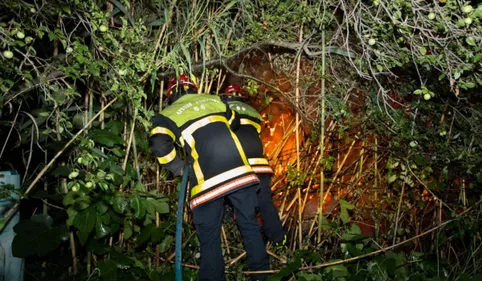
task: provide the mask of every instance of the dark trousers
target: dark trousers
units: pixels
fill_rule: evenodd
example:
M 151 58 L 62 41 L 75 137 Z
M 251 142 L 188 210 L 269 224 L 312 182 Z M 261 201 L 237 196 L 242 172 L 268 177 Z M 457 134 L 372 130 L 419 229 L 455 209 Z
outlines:
M 224 264 L 224 260 L 221 247 L 221 228 L 224 209 L 224 198 L 222 197 L 204 204 L 193 209 L 193 220 L 200 243 L 201 259 L 199 274 L 199 281 L 225 281 Z M 247 261 L 249 270 L 255 271 L 262 270 L 270 270 L 269 259 L 257 222 L 255 211 L 257 205 L 257 193 L 256 195 L 257 184 L 234 192 L 226 196 L 231 201 L 236 217 L 237 223 L 243 237 L 245 249 L 247 254 Z M 258 280 L 262 281 L 268 278 L 266 274 L 250 275 L 252 280 Z
M 271 174 L 266 173 L 262 174 L 257 174 L 260 181 L 258 195 L 259 212 L 263 220 L 263 229 L 268 239 L 274 243 L 281 243 L 283 240 L 286 233 L 282 226 L 277 210 L 273 204 L 272 198 L 271 185 Z

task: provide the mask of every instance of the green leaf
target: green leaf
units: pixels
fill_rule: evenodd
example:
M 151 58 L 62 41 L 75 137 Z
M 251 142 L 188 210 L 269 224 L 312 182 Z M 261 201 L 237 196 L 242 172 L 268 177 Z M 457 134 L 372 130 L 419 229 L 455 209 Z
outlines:
M 73 207 L 77 210 L 81 210 L 85 209 L 89 207 L 91 203 L 91 198 L 88 196 L 80 196 L 82 197 L 78 197 L 73 204 Z
M 147 198 L 147 201 L 154 206 L 155 210 L 160 214 L 165 214 L 169 213 L 169 206 L 166 200 L 160 199 Z
M 102 240 L 91 239 L 87 245 L 87 249 L 97 255 L 103 255 L 107 253 L 110 249 L 111 248 L 108 244 L 102 243 Z
M 131 237 L 132 237 L 133 232 L 132 227 L 130 222 L 124 225 L 124 237 L 122 237 L 126 240 L 127 240 Z
M 156 225 L 153 224 L 149 224 L 143 228 L 141 232 L 138 236 L 136 240 L 136 244 L 139 246 L 147 242 L 151 238 L 151 234 Z
M 349 273 L 347 269 L 344 265 L 338 264 L 340 265 L 334 265 L 326 268 L 326 271 L 332 273 L 334 278 L 345 277 L 349 275 Z
M 122 176 L 124 175 L 124 171 L 121 166 L 117 165 L 111 165 L 110 168 L 110 172 L 117 174 L 117 175 Z
M 475 63 L 479 62 L 482 58 L 482 53 L 479 53 L 475 55 L 473 59 L 474 64 Z
M 58 248 L 61 243 L 68 240 L 69 236 L 69 232 L 66 226 L 59 227 L 53 228 L 45 232 L 40 234 L 38 237 L 38 245 L 37 252 L 40 257 L 45 256 L 53 251 Z
M 138 195 L 134 194 L 133 194 L 131 198 L 131 200 L 130 205 L 133 210 L 134 208 L 134 216 L 138 219 L 142 219 L 144 216 L 146 212 L 146 209 L 144 205 L 140 203 L 142 202 L 141 201 Z
M 392 183 L 397 179 L 397 175 L 395 174 L 393 174 L 389 176 L 388 179 L 388 183 Z
M 143 192 L 147 192 L 147 190 L 146 186 L 139 182 L 137 182 L 134 187 L 134 190 Z
M 308 273 L 304 271 L 302 271 L 297 274 L 298 277 L 297 280 L 314 281 L 322 281 L 323 279 L 321 274 L 318 274 Z
M 416 165 L 420 167 L 422 167 L 427 164 L 427 161 L 426 160 L 422 155 L 418 154 L 414 156 L 414 160 Z
M 119 1 L 115 0 L 108 0 L 111 2 L 121 11 L 122 11 L 129 21 L 132 26 L 135 27 L 135 24 L 133 20 L 129 11 Z
M 89 208 L 83 211 L 78 213 L 74 219 L 73 224 L 76 228 L 78 228 L 81 233 L 83 233 L 82 237 L 81 242 L 83 245 L 86 241 L 86 239 L 90 233 L 91 233 L 95 226 L 96 220 L 96 211 L 94 207 L 89 207 Z
M 423 46 L 419 46 L 418 49 L 421 54 L 422 55 L 426 55 L 427 53 L 427 49 L 424 47 Z
M 476 43 L 474 38 L 469 36 L 470 37 L 465 38 L 467 39 L 465 40 L 468 45 L 472 46 L 476 46 Z
M 53 218 L 48 215 L 39 214 L 31 217 L 30 220 L 46 225 L 48 227 L 50 227 L 53 223 Z
M 396 265 L 396 260 L 392 258 L 389 258 L 385 259 L 385 264 L 387 269 L 387 273 L 391 276 L 394 276 L 396 271 L 397 266 Z
M 133 265 L 135 264 L 135 260 L 122 254 L 113 248 L 110 253 L 111 257 L 111 258 L 116 264 L 118 269 L 128 269 Z
M 350 230 L 345 233 L 342 234 L 342 240 L 345 241 L 354 241 L 359 240 L 365 238 L 361 235 L 361 231 L 358 225 L 354 223 L 351 226 Z M 347 214 L 348 216 L 348 213 Z
M 140 201 L 145 207 L 148 214 L 153 215 L 155 214 L 155 207 L 153 202 L 152 204 L 152 200 L 142 199 Z
M 98 269 L 103 280 L 114 281 L 118 280 L 117 279 L 117 274 L 118 268 L 117 270 L 117 265 L 114 261 L 110 260 L 101 260 L 101 261 L 97 263 L 97 269 Z
M 106 236 L 110 233 L 110 228 L 102 223 L 102 220 L 99 214 L 97 214 L 96 227 L 96 238 L 98 239 L 102 238 Z
M 349 222 L 350 218 L 348 213 L 346 209 L 342 209 L 340 213 L 340 217 L 343 223 L 345 224 Z
M 164 24 L 165 22 L 166 21 L 162 21 L 158 19 L 156 20 L 154 20 L 148 23 L 147 25 L 150 26 L 160 26 Z
M 339 201 L 340 206 L 342 209 L 346 209 L 351 210 L 355 208 L 356 207 L 352 204 L 344 200 L 340 200 L 340 203 Z
M 72 226 L 73 224 L 73 222 L 78 213 L 78 212 L 75 208 L 71 207 L 70 206 L 67 210 L 68 218 L 66 222 L 67 226 Z
M 101 214 L 101 215 L 107 212 L 108 208 L 108 205 L 101 201 L 100 201 L 96 203 L 96 208 L 99 214 Z
M 158 246 L 160 254 L 161 253 L 163 253 L 170 249 L 170 248 L 172 245 L 173 240 L 173 236 L 169 235 L 168 234 Z
M 12 243 L 12 252 L 14 256 L 23 258 L 36 254 L 40 256 L 43 256 L 53 251 L 64 241 L 68 240 L 69 234 L 67 227 L 63 226 L 52 228 L 50 227 L 53 221 L 51 217 L 43 215 L 36 215 L 29 219 L 20 221 L 14 228 L 16 234 Z
M 151 232 L 151 241 L 154 243 L 159 243 L 164 236 L 165 230 L 158 227 L 154 228 L 153 228 Z
M 115 212 L 122 214 L 125 210 L 127 206 L 127 203 L 123 195 L 119 194 L 116 194 L 114 198 L 113 207 Z
M 350 210 L 354 208 L 354 205 L 344 200 L 340 200 L 339 204 L 340 204 L 341 211 L 340 213 L 340 217 L 345 225 L 348 222 L 350 218 L 347 210 Z
M 78 192 L 71 191 L 66 194 L 65 195 L 63 201 L 64 206 L 73 205 L 71 204 L 75 203 L 76 199 L 82 196 L 82 193 Z
M 456 26 L 460 28 L 465 26 L 466 25 L 465 22 L 464 18 L 462 18 L 458 20 L 456 24 Z
M 89 134 L 90 138 L 95 142 L 102 145 L 109 147 L 113 147 L 115 145 L 120 145 L 124 144 L 124 139 L 118 135 L 115 134 L 107 130 L 92 130 Z
M 354 234 L 361 235 L 361 231 L 360 227 L 356 224 L 352 224 L 351 226 L 350 233 Z
M 454 74 L 454 78 L 456 81 L 459 77 L 460 79 L 460 77 L 462 73 L 462 71 L 460 71 L 456 70 Z
M 113 134 L 119 136 L 123 133 L 124 127 L 124 123 L 120 121 L 116 120 L 111 120 L 113 121 L 109 121 L 106 125 L 106 129 L 107 129 Z

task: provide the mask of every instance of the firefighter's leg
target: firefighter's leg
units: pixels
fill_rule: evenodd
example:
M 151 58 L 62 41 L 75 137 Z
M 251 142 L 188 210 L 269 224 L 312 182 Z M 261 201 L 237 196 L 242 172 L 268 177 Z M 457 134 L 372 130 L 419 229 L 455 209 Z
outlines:
M 237 223 L 242 234 L 245 248 L 247 253 L 247 258 L 248 268 L 253 271 L 266 270 L 270 270 L 269 260 L 259 227 L 256 216 L 255 209 L 257 205 L 257 196 L 256 191 L 258 186 L 254 185 L 234 192 L 228 195 L 234 208 Z M 267 274 L 256 274 L 250 276 L 252 280 L 258 280 L 262 281 L 267 279 Z
M 193 209 L 193 220 L 200 243 L 201 259 L 199 274 L 199 281 L 225 281 L 224 264 L 224 260 L 221 248 L 221 227 L 224 208 L 224 198 L 221 198 L 205 203 Z
M 286 233 L 282 226 L 277 210 L 273 204 L 272 198 L 271 185 L 271 174 L 265 173 L 267 174 L 257 174 L 260 181 L 260 187 L 258 193 L 258 197 L 259 211 L 261 216 L 263 220 L 263 229 L 265 233 L 269 240 L 276 244 L 280 244 L 281 245 L 286 243 Z

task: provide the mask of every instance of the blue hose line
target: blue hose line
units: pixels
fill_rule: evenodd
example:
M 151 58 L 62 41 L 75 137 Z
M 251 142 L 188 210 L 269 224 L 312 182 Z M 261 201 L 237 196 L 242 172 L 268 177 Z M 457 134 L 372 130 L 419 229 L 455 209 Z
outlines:
M 182 281 L 182 233 L 183 213 L 185 198 L 187 183 L 188 176 L 190 172 L 189 170 L 190 166 L 186 165 L 184 169 L 183 175 L 179 192 L 178 206 L 177 213 L 176 227 L 175 248 L 175 281 Z

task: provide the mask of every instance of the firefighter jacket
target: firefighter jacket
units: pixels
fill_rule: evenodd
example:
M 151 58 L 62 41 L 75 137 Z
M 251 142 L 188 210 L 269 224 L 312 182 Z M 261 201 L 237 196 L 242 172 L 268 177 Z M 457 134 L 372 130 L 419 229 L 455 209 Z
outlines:
M 188 162 L 192 164 L 189 195 L 191 209 L 242 188 L 259 183 L 258 179 L 248 162 L 239 140 L 230 128 L 231 123 L 238 121 L 235 117 L 235 113 L 219 97 L 206 94 L 185 94 L 178 99 L 154 118 L 149 140 L 150 146 L 157 158 L 159 163 L 174 170 L 183 165 L 175 149 L 175 144 L 183 148 L 186 153 Z
M 264 156 L 264 150 L 262 142 L 259 135 L 261 131 L 261 123 L 263 120 L 260 114 L 251 106 L 239 101 L 228 101 L 229 107 L 237 113 L 237 116 L 240 120 L 240 127 L 235 132 L 240 141 L 249 163 L 256 173 L 273 173 L 273 171 L 269 164 L 268 160 Z

